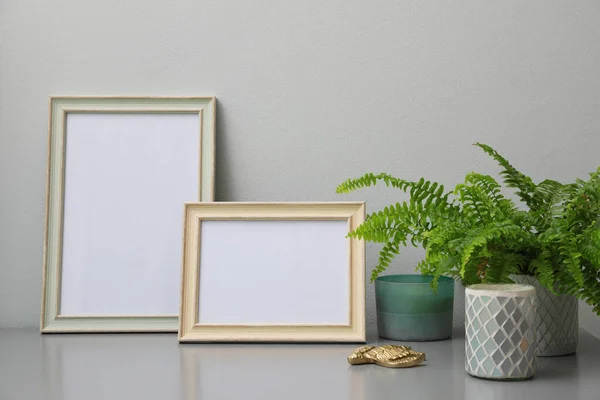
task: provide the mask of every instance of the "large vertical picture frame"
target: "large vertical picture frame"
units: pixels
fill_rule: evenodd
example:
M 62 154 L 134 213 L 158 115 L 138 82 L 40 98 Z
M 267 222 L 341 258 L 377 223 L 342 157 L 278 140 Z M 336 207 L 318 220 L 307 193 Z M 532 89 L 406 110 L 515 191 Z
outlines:
M 365 221 L 365 204 L 360 202 L 289 203 L 198 203 L 186 205 L 179 342 L 364 342 L 366 338 L 365 325 L 365 242 L 347 235 Z
M 40 329 L 42 333 L 65 332 L 177 332 L 178 321 L 183 210 L 187 201 L 214 201 L 215 161 L 215 127 L 216 99 L 212 97 L 50 97 L 46 224 Z

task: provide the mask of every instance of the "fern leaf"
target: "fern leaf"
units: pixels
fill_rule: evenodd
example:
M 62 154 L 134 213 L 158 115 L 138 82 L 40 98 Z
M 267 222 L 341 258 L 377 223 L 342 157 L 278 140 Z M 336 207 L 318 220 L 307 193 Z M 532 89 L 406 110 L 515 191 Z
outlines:
M 379 256 L 378 263 L 371 273 L 370 281 L 374 282 L 376 278 L 388 268 L 392 260 L 395 256 L 399 254 L 400 249 L 399 244 L 395 239 L 391 241 L 386 243 L 379 252 Z
M 554 267 L 552 261 L 550 257 L 550 253 L 547 249 L 540 252 L 538 256 L 534 260 L 530 261 L 534 269 L 535 274 L 541 284 L 548 289 L 554 293 L 555 293 L 555 274 Z
M 386 173 L 375 174 L 371 173 L 368 173 L 358 178 L 349 179 L 341 184 L 336 189 L 336 193 L 348 193 L 362 188 L 374 186 L 379 182 L 383 181 L 387 187 L 391 186 L 400 189 L 405 190 L 409 185 L 415 183 L 396 178 Z
M 509 187 L 515 188 L 517 189 L 516 194 L 528 205 L 530 209 L 536 209 L 536 204 L 532 194 L 535 192 L 536 186 L 530 177 L 523 174 L 510 164 L 507 159 L 506 159 L 490 146 L 481 143 L 477 143 L 474 145 L 481 148 L 486 153 L 492 157 L 500 166 L 504 168 L 501 174 L 503 176 L 505 184 Z
M 585 259 L 589 260 L 590 264 L 590 268 L 595 268 L 600 271 L 600 229 L 596 223 L 592 223 L 583 233 L 580 242 L 579 249 L 582 255 Z

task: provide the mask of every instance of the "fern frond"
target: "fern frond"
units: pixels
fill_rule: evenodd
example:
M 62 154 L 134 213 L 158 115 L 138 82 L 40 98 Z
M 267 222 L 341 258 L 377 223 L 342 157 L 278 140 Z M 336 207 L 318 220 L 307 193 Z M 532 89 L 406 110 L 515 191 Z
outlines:
M 460 263 L 455 257 L 450 256 L 428 249 L 425 259 L 421 260 L 418 264 L 416 268 L 421 274 L 433 276 L 433 279 L 431 283 L 431 287 L 436 293 L 440 276 L 446 276 L 455 279 L 459 278 L 458 270 Z
M 487 262 L 485 259 L 480 262 L 477 260 L 469 260 L 466 264 L 462 265 L 459 275 L 462 282 L 464 286 L 469 286 L 475 284 L 482 283 L 484 274 L 487 267 Z
M 498 219 L 499 217 L 506 218 L 510 216 L 516 209 L 513 202 L 507 199 L 502 195 L 500 184 L 491 176 L 473 172 L 466 175 L 465 183 L 478 188 L 477 194 L 481 202 L 485 207 L 487 216 L 494 219 Z
M 467 175 L 466 181 L 478 187 L 490 197 L 490 202 L 500 209 L 506 217 L 514 208 L 512 201 L 505 198 L 502 194 L 500 184 L 495 179 L 488 175 L 484 175 L 473 172 Z
M 427 204 L 435 203 L 437 205 L 447 203 L 450 193 L 444 193 L 444 186 L 437 183 L 428 181 L 423 178 L 416 182 L 396 178 L 386 173 L 375 174 L 368 173 L 358 178 L 349 179 L 341 184 L 336 189 L 336 193 L 348 193 L 362 188 L 374 186 L 379 182 L 383 182 L 386 186 L 395 188 L 410 193 L 410 202 L 417 202 Z
M 465 244 L 461 254 L 461 277 L 465 277 L 467 270 L 467 265 L 472 261 L 475 251 L 480 249 L 478 257 L 482 257 L 488 259 L 493 255 L 487 247 L 491 242 L 498 242 L 497 245 L 503 249 L 502 242 L 514 242 L 523 238 L 524 233 L 521 228 L 510 221 L 503 221 L 501 222 L 495 222 L 485 226 L 473 230 L 464 240 Z M 497 276 L 502 277 L 510 273 L 505 274 L 501 272 Z M 497 254 L 501 254 L 500 250 Z M 501 266 L 504 268 L 508 266 Z
M 525 262 L 524 256 L 516 252 L 507 251 L 501 250 L 503 251 L 493 251 L 491 256 L 489 258 L 489 265 L 486 272 L 485 282 L 494 283 L 512 283 L 510 276 L 518 273 L 522 269 Z
M 398 255 L 400 250 L 399 246 L 399 242 L 395 239 L 386 243 L 379 252 L 378 262 L 371 274 L 370 282 L 374 282 L 376 278 L 388 268 L 393 258 Z
M 547 204 L 555 202 L 555 198 L 562 192 L 564 185 L 559 182 L 552 180 L 547 179 L 539 183 L 536 187 L 533 194 L 534 203 L 539 204 Z
M 536 258 L 531 261 L 532 267 L 533 265 L 535 275 L 539 281 L 541 285 L 542 285 L 554 293 L 555 291 L 555 273 L 554 266 L 552 262 L 550 252 L 546 249 L 540 252 Z
M 336 188 L 336 193 L 348 193 L 362 188 L 374 186 L 379 182 L 382 181 L 388 186 L 390 186 L 403 189 L 410 182 L 408 181 L 396 178 L 386 173 L 375 174 L 371 173 L 367 173 L 361 177 L 348 179 Z
M 385 243 L 399 231 L 405 231 L 407 227 L 399 223 L 389 222 L 387 218 L 377 215 L 371 215 L 370 218 L 366 219 L 364 223 L 359 226 L 353 231 L 348 234 L 348 237 L 378 243 Z
M 510 164 L 507 159 L 506 159 L 490 146 L 480 143 L 475 143 L 475 145 L 481 148 L 486 153 L 492 157 L 500 166 L 504 168 L 500 175 L 504 178 L 504 183 L 509 187 L 517 189 L 516 194 L 532 209 L 536 209 L 536 204 L 533 197 L 533 193 L 535 192 L 536 186 L 531 178 L 523 174 Z
M 590 261 L 591 267 L 600 270 L 600 228 L 597 223 L 593 223 L 582 233 L 581 238 L 579 245 L 579 250 L 584 258 Z
M 598 315 L 600 315 L 600 272 L 594 269 L 595 268 L 584 267 L 583 271 L 584 277 L 584 283 L 578 293 L 575 293 L 576 296 L 581 299 L 585 302 L 592 307 L 593 311 Z
M 580 259 L 582 255 L 578 250 L 575 244 L 572 240 L 567 240 L 562 243 L 559 247 L 559 249 L 563 264 L 566 266 L 567 270 L 571 275 L 579 286 L 584 286 L 584 277 L 582 272 L 581 267 Z
M 456 194 L 462 206 L 462 212 L 467 214 L 468 219 L 474 220 L 480 223 L 506 218 L 513 208 L 510 201 L 506 199 L 499 193 L 498 186 L 494 179 L 488 176 L 474 173 L 467 174 L 464 184 L 459 184 L 455 187 L 454 194 Z

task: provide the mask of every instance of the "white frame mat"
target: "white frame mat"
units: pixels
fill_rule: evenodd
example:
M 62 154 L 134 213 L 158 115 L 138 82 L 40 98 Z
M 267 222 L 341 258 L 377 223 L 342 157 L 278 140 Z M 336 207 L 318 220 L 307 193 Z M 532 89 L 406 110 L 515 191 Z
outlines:
M 320 203 L 189 203 L 185 208 L 184 249 L 179 336 L 179 342 L 365 342 L 365 242 L 346 236 L 365 220 L 365 202 L 324 202 Z
M 177 332 L 180 284 L 182 210 L 188 201 L 214 201 L 216 97 L 50 97 L 46 219 L 40 331 L 44 333 L 61 332 Z

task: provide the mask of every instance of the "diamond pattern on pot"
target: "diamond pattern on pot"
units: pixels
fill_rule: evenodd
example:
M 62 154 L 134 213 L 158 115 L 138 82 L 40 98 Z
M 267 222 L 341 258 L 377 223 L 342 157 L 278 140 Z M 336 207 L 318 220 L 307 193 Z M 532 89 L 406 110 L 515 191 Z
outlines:
M 466 294 L 466 352 L 465 367 L 468 373 L 475 376 L 496 379 L 521 379 L 529 377 L 535 373 L 536 365 L 534 334 L 535 300 L 534 296 L 508 297 L 478 296 Z
M 523 275 L 516 275 L 511 277 L 515 282 L 530 285 L 536 287 L 537 299 L 536 335 L 537 345 L 537 356 L 557 356 L 571 354 L 577 351 L 578 340 L 578 332 L 579 328 L 578 317 L 578 301 L 574 296 L 562 295 L 556 295 L 541 285 L 535 277 Z

